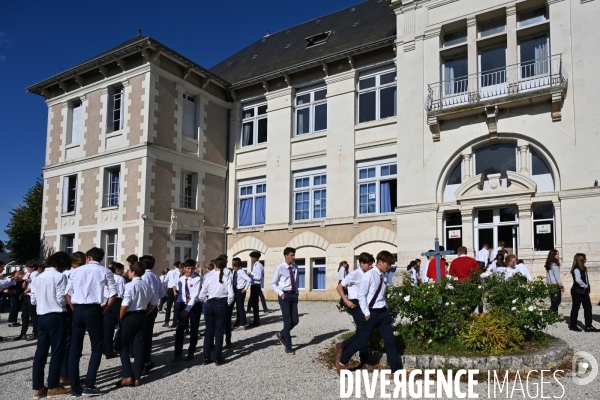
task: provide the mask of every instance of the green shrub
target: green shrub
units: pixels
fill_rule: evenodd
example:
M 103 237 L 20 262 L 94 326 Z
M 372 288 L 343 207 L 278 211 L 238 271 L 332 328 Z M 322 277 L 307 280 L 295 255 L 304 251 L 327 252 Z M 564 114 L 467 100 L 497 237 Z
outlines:
M 515 325 L 515 317 L 507 315 L 483 313 L 482 315 L 476 314 L 472 315 L 470 321 L 459 335 L 460 342 L 468 349 L 485 352 L 494 355 L 498 355 L 518 351 L 524 339 L 523 332 Z

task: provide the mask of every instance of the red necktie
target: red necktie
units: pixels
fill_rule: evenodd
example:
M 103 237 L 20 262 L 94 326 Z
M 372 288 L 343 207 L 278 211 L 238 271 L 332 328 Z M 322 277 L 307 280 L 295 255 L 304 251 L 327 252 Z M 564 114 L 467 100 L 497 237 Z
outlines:
M 186 304 L 190 302 L 191 297 L 188 285 L 188 278 L 186 278 L 185 281 L 185 288 Z
M 380 277 L 380 282 L 378 287 L 372 299 L 369 304 L 369 309 L 372 309 L 374 305 L 381 290 L 383 281 L 383 274 L 381 274 Z
M 296 292 L 296 288 L 294 275 L 291 265 L 288 269 L 289 271 L 291 283 L 291 290 L 294 292 Z

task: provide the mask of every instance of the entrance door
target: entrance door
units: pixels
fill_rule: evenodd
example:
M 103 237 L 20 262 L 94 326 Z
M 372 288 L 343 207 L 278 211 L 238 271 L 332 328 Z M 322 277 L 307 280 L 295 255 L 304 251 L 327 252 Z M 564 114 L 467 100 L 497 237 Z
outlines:
M 196 257 L 193 253 L 193 233 L 175 233 L 175 254 L 174 261 L 178 261 L 183 262 L 188 259 L 192 259 Z
M 475 238 L 477 238 L 477 249 L 481 248 L 483 244 L 488 244 L 492 250 L 497 247 L 499 242 L 504 242 L 504 245 L 509 254 L 518 254 L 518 218 L 516 208 L 509 206 L 494 208 L 477 210 L 477 216 L 475 219 Z

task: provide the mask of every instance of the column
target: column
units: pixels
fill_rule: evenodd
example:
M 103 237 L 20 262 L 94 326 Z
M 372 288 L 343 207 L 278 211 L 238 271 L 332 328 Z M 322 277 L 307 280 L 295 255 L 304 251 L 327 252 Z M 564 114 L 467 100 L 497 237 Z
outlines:
M 555 247 L 560 253 L 563 257 L 562 250 L 562 221 L 561 202 L 557 200 L 553 202 L 555 219 L 554 227 L 555 231 Z
M 236 166 L 237 162 L 235 149 L 240 137 L 241 131 L 241 103 L 235 100 L 232 104 L 229 119 L 229 129 L 230 145 L 228 150 L 230 163 L 228 189 L 229 195 L 227 200 L 229 205 L 226 225 L 231 228 L 237 226 L 235 219 L 236 212 L 237 186 Z
M 468 57 L 468 73 L 470 78 L 468 83 L 469 87 L 469 92 L 478 92 L 478 79 L 477 75 L 478 71 L 478 60 L 477 37 L 477 24 L 476 17 L 472 16 L 467 19 L 467 35 Z
M 517 42 L 517 36 L 516 32 L 517 28 L 517 23 L 516 6 L 506 6 L 506 21 L 507 43 L 507 66 L 513 65 L 517 64 L 518 60 L 517 51 L 518 51 Z M 510 87 L 518 82 L 518 70 L 516 69 L 507 71 L 509 87 L 509 93 L 511 92 Z
M 473 255 L 475 251 L 474 247 L 473 232 L 473 210 L 469 205 L 469 208 L 461 209 L 462 229 L 462 245 L 467 248 L 467 254 L 471 253 Z
M 471 178 L 473 169 L 472 166 L 472 150 L 469 146 L 469 148 L 462 152 L 462 183 Z
M 518 254 L 519 258 L 525 258 L 529 259 L 533 257 L 532 236 L 531 202 L 526 204 L 518 204 L 519 223 L 518 234 L 518 241 L 519 245 L 518 250 Z
M 183 96 L 186 92 L 185 87 L 179 84 L 175 85 L 176 92 L 176 96 L 175 101 L 177 105 L 176 116 L 176 136 L 177 134 L 176 143 L 176 150 L 181 153 L 182 147 L 182 140 L 183 134 L 182 136 L 183 126 Z
M 529 177 L 529 163 L 528 154 L 529 144 L 523 141 L 518 140 L 517 144 L 519 152 L 519 173 Z

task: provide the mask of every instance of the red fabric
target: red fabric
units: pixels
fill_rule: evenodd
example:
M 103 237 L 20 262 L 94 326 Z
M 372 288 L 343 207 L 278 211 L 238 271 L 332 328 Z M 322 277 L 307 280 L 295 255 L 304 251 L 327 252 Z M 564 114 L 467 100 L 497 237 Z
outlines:
M 435 258 L 434 258 L 429 261 L 427 272 L 427 277 L 437 282 L 436 260 Z M 440 261 L 440 268 L 442 277 L 443 279 L 446 275 L 446 266 L 447 266 L 446 262 L 442 259 Z
M 457 277 L 459 282 L 469 278 L 472 271 L 480 272 L 479 265 L 477 261 L 473 258 L 468 256 L 462 256 L 464 257 L 459 257 L 453 261 L 450 265 L 449 275 Z

